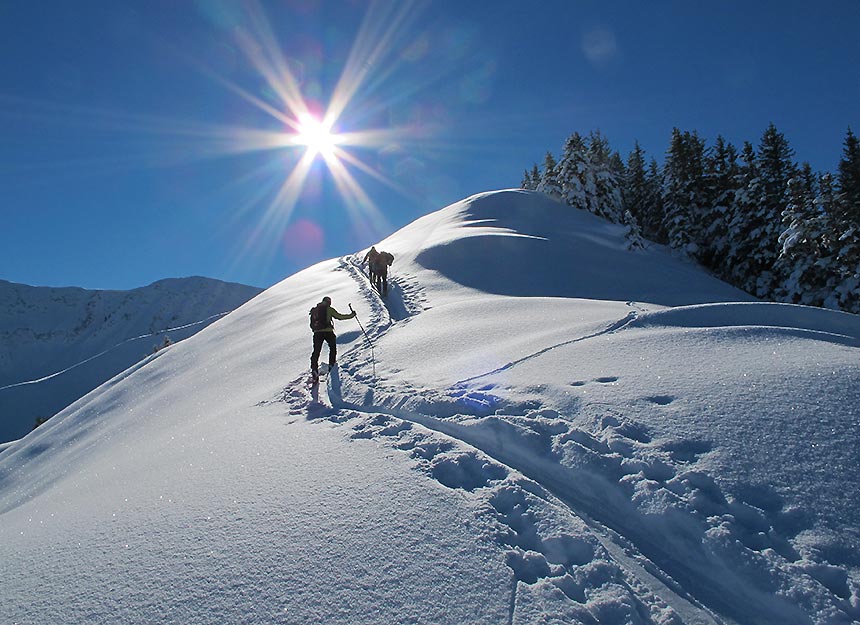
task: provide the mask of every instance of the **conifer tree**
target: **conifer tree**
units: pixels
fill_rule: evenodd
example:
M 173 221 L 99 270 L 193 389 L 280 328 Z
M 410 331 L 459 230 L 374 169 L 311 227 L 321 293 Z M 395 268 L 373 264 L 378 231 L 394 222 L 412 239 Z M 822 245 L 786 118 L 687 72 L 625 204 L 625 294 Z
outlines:
M 833 218 L 832 236 L 835 240 L 834 245 L 836 255 L 832 297 L 825 305 L 860 314 L 860 143 L 849 127 L 843 147 L 843 156 L 839 163 L 838 194 L 831 202 L 830 214 Z
M 530 170 L 526 169 L 523 176 L 521 183 L 520 188 L 526 190 L 531 190 L 531 177 Z
M 755 150 L 750 142 L 745 142 L 740 157 L 733 201 L 730 207 L 727 240 L 727 249 L 720 273 L 724 278 L 740 288 L 747 289 L 750 276 L 753 270 L 748 255 L 751 248 L 749 235 L 756 227 L 755 216 L 759 182 Z
M 845 222 L 860 224 L 860 142 L 849 127 L 846 136 L 843 148 L 843 155 L 838 166 L 838 178 L 839 190 L 843 198 L 842 214 L 836 216 L 838 220 Z
M 646 239 L 660 243 L 666 243 L 661 231 L 660 172 L 656 159 L 651 159 L 650 163 L 646 168 L 645 153 L 636 140 L 633 149 L 628 156 L 622 188 L 622 198 L 626 224 L 631 222 L 625 215 L 629 212 L 638 227 L 641 236 Z
M 818 195 L 818 180 L 820 176 L 817 176 L 813 171 L 810 164 L 804 161 L 795 179 L 801 184 L 804 191 L 807 195 L 814 198 Z
M 530 187 L 528 188 L 535 191 L 540 183 L 541 175 L 537 164 L 534 164 L 531 173 Z
M 665 244 L 669 241 L 664 226 L 664 208 L 662 196 L 663 178 L 661 169 L 655 157 L 650 161 L 646 179 L 646 189 L 648 197 L 647 204 L 647 216 L 640 220 L 645 237 L 660 244 Z
M 701 234 L 702 250 L 700 257 L 704 265 L 712 269 L 718 269 L 729 248 L 728 234 L 730 217 L 730 208 L 734 201 L 738 174 L 737 151 L 731 143 L 725 141 L 722 136 L 718 136 L 713 150 L 707 158 L 704 191 L 705 202 Z
M 543 171 L 541 175 L 541 179 L 537 187 L 537 190 L 550 196 L 555 199 L 562 199 L 561 189 L 557 179 L 557 164 L 555 159 L 551 152 L 547 152 L 545 158 Z
M 690 257 L 699 258 L 701 251 L 701 233 L 703 229 L 703 212 L 706 201 L 704 194 L 704 172 L 705 148 L 704 143 L 696 134 L 674 128 L 664 167 L 663 205 L 664 222 L 669 244 L 673 248 Z
M 625 237 L 628 241 L 628 249 L 632 250 L 646 247 L 642 234 L 640 226 L 636 219 L 629 210 L 625 210 L 623 217 L 623 222 L 625 226 Z
M 754 252 L 758 266 L 755 293 L 761 297 L 767 297 L 780 279 L 772 270 L 779 253 L 778 239 L 781 232 L 781 217 L 789 202 L 788 182 L 797 174 L 797 167 L 793 160 L 794 153 L 784 135 L 771 123 L 764 133 L 759 147 L 757 156 L 761 187 L 761 193 L 758 204 L 758 229 L 756 233 L 757 245 Z
M 571 206 L 582 209 L 589 210 L 591 201 L 586 192 L 586 183 L 589 167 L 587 148 L 584 140 L 578 132 L 574 132 L 565 142 L 561 160 L 558 165 L 558 180 L 565 203 Z
M 850 222 L 846 230 L 841 234 L 835 244 L 836 250 L 836 265 L 834 285 L 831 298 L 824 304 L 828 306 L 860 315 L 860 225 Z
M 789 180 L 789 202 L 783 214 L 784 229 L 779 237 L 780 251 L 776 264 L 776 273 L 785 277 L 775 292 L 775 299 L 800 304 L 822 306 L 830 294 L 828 288 L 829 276 L 833 275 L 832 256 L 829 247 L 827 213 L 820 208 L 822 204 L 832 200 L 832 193 L 824 192 L 827 197 L 821 196 L 815 198 L 802 177 Z M 824 189 L 830 189 L 829 180 L 825 180 Z
M 619 197 L 623 197 L 623 187 L 626 174 L 626 167 L 622 158 L 618 151 L 613 151 L 610 157 L 609 167 L 616 179 L 619 189 Z M 620 204 L 618 208 L 622 208 Z
M 784 136 L 771 123 L 764 133 L 758 149 L 754 155 L 754 162 L 746 166 L 745 188 L 738 190 L 730 226 L 735 245 L 732 250 L 732 261 L 731 274 L 736 285 L 759 297 L 770 297 L 782 278 L 774 274 L 774 266 L 779 253 L 779 237 L 782 231 L 782 214 L 788 204 L 788 181 L 798 172 L 793 160 L 793 152 Z M 752 155 L 745 146 L 744 156 Z
M 608 140 L 598 131 L 593 131 L 589 134 L 588 143 L 588 150 L 589 168 L 586 183 L 586 191 L 589 195 L 592 202 L 590 211 L 614 223 L 622 222 L 621 203 L 621 184 L 618 167 L 620 162 L 620 157 L 613 157 Z
M 644 151 L 636 140 L 633 150 L 629 153 L 622 192 L 622 198 L 624 211 L 629 213 L 641 224 L 648 211 L 648 203 L 650 199 L 648 195 L 646 165 L 644 155 Z

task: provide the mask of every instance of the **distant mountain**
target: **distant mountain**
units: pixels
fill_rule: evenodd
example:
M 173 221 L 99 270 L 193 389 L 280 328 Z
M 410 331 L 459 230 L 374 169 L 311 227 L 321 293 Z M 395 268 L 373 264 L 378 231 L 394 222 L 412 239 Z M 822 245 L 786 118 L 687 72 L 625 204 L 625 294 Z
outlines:
M 127 291 L 68 288 L 36 287 L 0 280 L 0 443 L 21 437 L 31 430 L 37 418 L 48 418 L 88 392 L 149 354 L 167 338 L 174 342 L 192 335 L 216 320 L 220 314 L 233 310 L 259 293 L 259 288 L 200 277 L 160 280 L 148 286 Z

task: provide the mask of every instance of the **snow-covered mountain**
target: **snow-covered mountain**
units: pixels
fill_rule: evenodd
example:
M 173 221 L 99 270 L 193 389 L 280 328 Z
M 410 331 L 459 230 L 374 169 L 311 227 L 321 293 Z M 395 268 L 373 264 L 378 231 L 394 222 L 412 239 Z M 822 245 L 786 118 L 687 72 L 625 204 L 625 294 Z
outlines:
M 0 621 L 16 623 L 494 623 L 642 623 L 845 624 L 860 621 L 860 508 L 857 504 L 860 416 L 860 317 L 826 310 L 757 302 L 657 247 L 628 252 L 621 228 L 531 192 L 507 191 L 475 196 L 420 219 L 375 246 L 396 255 L 385 299 L 374 293 L 358 263 L 364 252 L 318 264 L 287 279 L 205 329 L 115 377 L 0 454 Z M 318 388 L 306 385 L 310 347 L 307 310 L 325 294 L 342 313 L 352 304 L 360 321 L 339 321 L 339 365 Z
M 258 294 L 262 289 L 201 277 L 161 280 L 148 286 L 128 291 L 69 288 L 34 287 L 0 280 L 0 443 L 21 437 L 32 429 L 37 417 L 47 418 L 149 354 L 168 337 L 173 342 L 190 336 L 221 315 L 236 308 Z

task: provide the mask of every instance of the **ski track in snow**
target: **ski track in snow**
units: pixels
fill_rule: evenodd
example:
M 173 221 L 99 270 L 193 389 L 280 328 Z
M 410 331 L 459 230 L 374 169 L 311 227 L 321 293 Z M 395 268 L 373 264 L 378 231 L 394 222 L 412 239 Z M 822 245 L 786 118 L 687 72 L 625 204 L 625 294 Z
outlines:
M 544 348 L 538 351 L 506 364 L 494 370 L 471 377 L 457 382 L 456 385 L 464 385 L 479 379 L 503 372 L 517 365 L 533 359 L 545 354 L 553 350 L 587 340 L 622 330 L 637 320 L 638 314 L 636 311 L 631 311 L 623 318 L 598 331 L 588 335 L 561 342 Z M 609 381 L 614 381 L 618 378 L 606 379 Z
M 0 391 L 22 386 L 38 384 L 57 377 L 105 355 L 129 343 L 144 339 L 163 335 L 206 323 L 209 323 L 216 319 L 226 316 L 233 311 L 227 311 L 212 315 L 204 319 L 179 326 L 167 328 L 144 334 L 128 338 L 114 345 L 76 363 L 54 373 L 35 379 L 8 384 L 0 387 Z
M 271 401 L 285 403 L 290 424 L 299 419 L 325 421 L 348 429 L 351 440 L 371 440 L 409 454 L 416 468 L 446 488 L 455 489 L 474 499 L 484 538 L 502 548 L 513 575 L 509 623 L 530 622 L 529 608 L 539 603 L 542 613 L 567 621 L 611 623 L 811 623 L 807 615 L 790 602 L 772 598 L 754 588 L 722 578 L 732 574 L 725 563 L 742 558 L 753 573 L 773 569 L 764 552 L 780 554 L 787 568 L 798 559 L 787 539 L 773 528 L 782 509 L 763 492 L 740 502 L 727 497 L 712 477 L 695 469 L 696 460 L 713 449 L 708 441 L 680 440 L 654 443 L 646 428 L 608 407 L 590 406 L 596 426 L 592 432 L 573 426 L 569 417 L 530 401 L 518 406 L 494 397 L 491 384 L 476 388 L 468 384 L 490 373 L 463 380 L 449 389 L 420 389 L 390 384 L 366 373 L 371 369 L 367 350 L 351 349 L 341 356 L 341 364 L 319 386 L 309 387 L 303 378 L 296 379 Z M 340 267 L 354 278 L 372 314 L 366 325 L 371 341 L 423 310 L 421 288 L 399 276 L 389 278 L 389 296 L 381 298 L 353 259 L 342 258 Z M 600 331 L 551 346 L 500 367 L 505 370 L 555 348 L 624 329 L 638 318 L 634 302 L 627 302 L 635 310 Z M 852 613 L 848 586 L 837 572 L 821 570 L 810 574 L 830 590 L 847 615 Z M 636 505 L 655 496 L 680 510 L 678 515 L 646 515 Z M 573 381 L 571 386 L 619 384 L 619 377 L 606 376 L 591 380 Z M 679 543 L 699 557 L 680 563 L 671 556 Z M 723 537 L 722 552 L 703 546 L 704 536 L 715 533 Z M 676 400 L 668 394 L 641 398 L 661 408 Z

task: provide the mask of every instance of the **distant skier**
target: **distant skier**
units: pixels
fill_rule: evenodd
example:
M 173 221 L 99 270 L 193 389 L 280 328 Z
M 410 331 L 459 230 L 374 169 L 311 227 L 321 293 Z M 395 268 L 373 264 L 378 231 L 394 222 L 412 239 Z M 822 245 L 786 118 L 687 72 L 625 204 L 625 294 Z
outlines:
M 334 330 L 333 319 L 344 320 L 356 317 L 355 310 L 349 314 L 341 314 L 331 306 L 331 298 L 326 296 L 315 306 L 310 311 L 310 326 L 313 331 L 313 349 L 311 357 L 311 369 L 313 382 L 319 382 L 318 362 L 323 343 L 327 343 L 329 347 L 329 371 L 336 366 L 336 336 Z
M 376 285 L 377 291 L 383 295 L 387 295 L 388 289 L 387 273 L 388 267 L 393 264 L 394 256 L 388 252 L 380 252 L 377 256 L 371 263 L 371 267 L 376 279 Z
M 394 256 L 388 252 L 378 252 L 374 246 L 368 251 L 361 264 L 369 263 L 369 277 L 372 285 L 381 295 L 386 295 L 388 290 L 387 277 L 387 268 L 393 264 Z
M 373 245 L 365 256 L 362 262 L 362 265 L 368 264 L 368 273 L 371 284 L 375 286 L 376 281 L 374 271 L 373 272 L 374 263 L 379 255 L 379 253 Z

